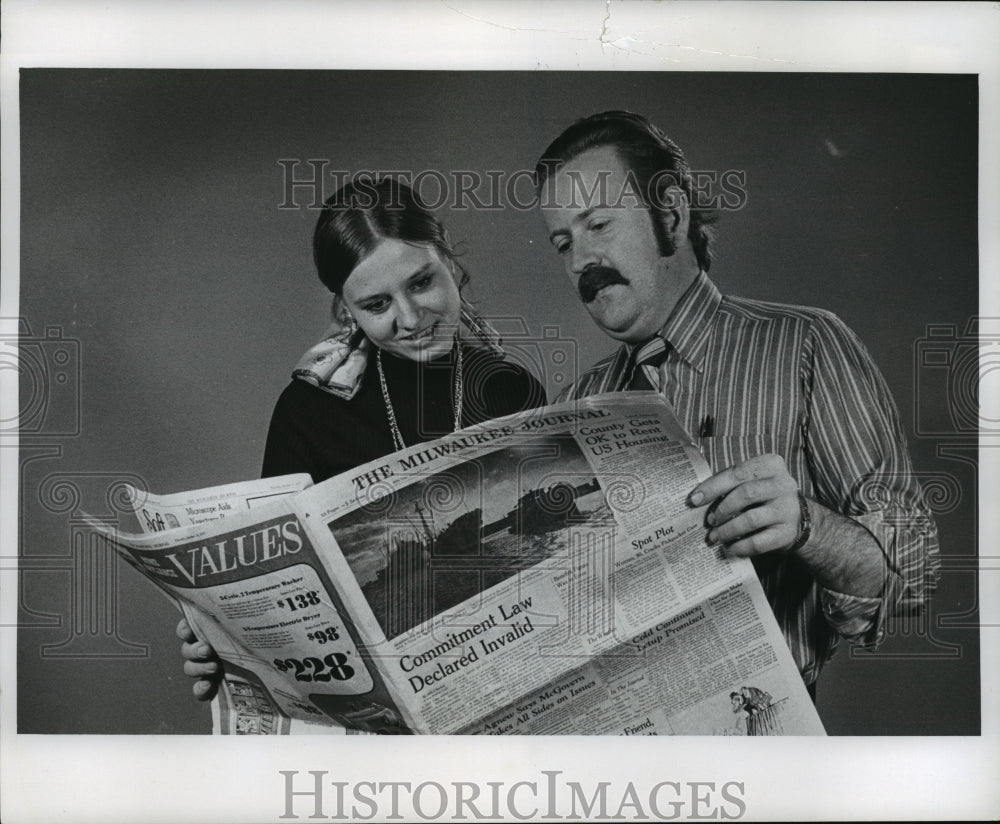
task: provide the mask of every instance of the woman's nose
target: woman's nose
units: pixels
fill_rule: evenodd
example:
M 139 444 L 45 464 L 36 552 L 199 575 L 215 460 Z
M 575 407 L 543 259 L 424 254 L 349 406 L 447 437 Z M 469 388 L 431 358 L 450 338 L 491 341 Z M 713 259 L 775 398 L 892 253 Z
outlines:
M 404 299 L 399 302 L 396 318 L 397 323 L 400 328 L 404 330 L 409 331 L 417 329 L 420 321 L 421 313 L 420 307 L 411 299 Z

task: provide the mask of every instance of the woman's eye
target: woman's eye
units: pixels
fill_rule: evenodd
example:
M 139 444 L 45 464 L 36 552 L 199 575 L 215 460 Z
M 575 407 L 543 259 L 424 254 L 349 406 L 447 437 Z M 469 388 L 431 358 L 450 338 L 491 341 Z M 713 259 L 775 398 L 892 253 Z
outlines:
M 608 224 L 608 220 L 595 220 L 590 225 L 590 229 L 593 231 L 600 231 L 604 229 Z
M 418 291 L 427 288 L 431 283 L 433 279 L 433 275 L 427 275 L 419 278 L 411 283 L 411 287 L 413 290 Z
M 379 314 L 385 311 L 389 307 L 389 302 L 385 300 L 378 300 L 364 305 L 362 308 L 366 311 L 373 314 Z
M 569 249 L 571 244 L 567 241 L 562 241 L 555 244 L 555 249 L 557 253 L 561 255 L 566 253 Z

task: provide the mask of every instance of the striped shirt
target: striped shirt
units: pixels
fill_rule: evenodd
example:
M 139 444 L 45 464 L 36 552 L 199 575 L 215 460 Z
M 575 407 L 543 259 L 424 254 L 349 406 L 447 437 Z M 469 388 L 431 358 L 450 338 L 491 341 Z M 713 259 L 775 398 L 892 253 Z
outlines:
M 824 310 L 723 296 L 703 272 L 681 298 L 660 334 L 669 342 L 667 358 L 659 367 L 659 384 L 683 424 L 715 472 L 764 453 L 780 454 L 804 495 L 863 525 L 881 546 L 890 570 L 880 598 L 859 598 L 820 587 L 797 559 L 774 551 L 753 558 L 765 592 L 806 684 L 814 682 L 842 636 L 855 643 L 876 644 L 884 638 L 889 617 L 921 609 L 935 589 L 940 568 L 936 528 L 910 464 L 898 413 L 883 378 L 861 342 L 839 318 Z M 624 389 L 633 375 L 633 347 L 626 345 L 597 364 L 561 395 L 560 401 Z

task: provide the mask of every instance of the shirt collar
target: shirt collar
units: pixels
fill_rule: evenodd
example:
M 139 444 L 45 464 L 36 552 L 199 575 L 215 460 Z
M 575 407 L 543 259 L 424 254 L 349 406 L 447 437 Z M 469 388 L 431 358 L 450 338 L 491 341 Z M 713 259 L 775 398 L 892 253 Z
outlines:
M 721 293 L 704 271 L 699 271 L 697 277 L 680 298 L 660 332 L 678 356 L 688 363 L 700 373 L 703 371 L 709 336 L 712 328 L 712 319 L 718 310 L 722 300 Z

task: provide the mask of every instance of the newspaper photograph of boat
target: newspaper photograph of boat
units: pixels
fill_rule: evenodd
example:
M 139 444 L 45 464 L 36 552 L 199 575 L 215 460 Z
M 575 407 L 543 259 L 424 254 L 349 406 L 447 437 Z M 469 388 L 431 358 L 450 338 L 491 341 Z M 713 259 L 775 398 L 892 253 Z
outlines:
M 496 450 L 455 467 L 429 475 L 383 499 L 349 513 L 329 525 L 387 638 L 392 638 L 541 561 L 569 551 L 572 530 L 612 529 L 615 522 L 600 485 L 575 440 L 567 435 L 532 439 L 532 444 Z

